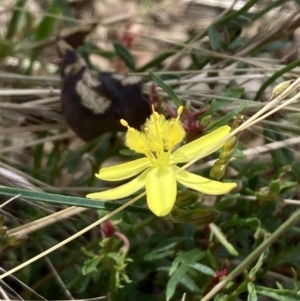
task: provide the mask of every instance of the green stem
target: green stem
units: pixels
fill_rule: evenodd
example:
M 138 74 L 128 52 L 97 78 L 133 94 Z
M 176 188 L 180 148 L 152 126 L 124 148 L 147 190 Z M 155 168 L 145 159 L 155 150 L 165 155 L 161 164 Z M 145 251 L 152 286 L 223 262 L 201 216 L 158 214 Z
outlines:
M 261 87 L 256 94 L 254 99 L 257 101 L 262 97 L 262 95 L 268 86 L 272 83 L 278 78 L 287 72 L 291 71 L 291 70 L 300 65 L 300 59 L 298 59 L 293 62 L 289 64 L 283 68 L 273 74 Z
M 285 232 L 296 220 L 300 218 L 300 209 L 293 214 L 271 235 L 266 239 L 247 257 L 243 261 L 224 279 L 220 282 L 209 292 L 200 300 L 203 301 L 208 301 L 231 281 L 241 273 L 253 262 L 272 244 L 277 240 L 279 236 Z
M 246 1 L 246 4 L 240 9 L 219 20 L 214 23 L 215 26 L 222 26 L 235 19 L 240 15 L 247 12 L 248 10 L 258 2 L 260 1 L 258 0 L 252 0 L 250 1 Z
M 109 284 L 109 301 L 116 301 L 116 285 L 115 272 L 114 267 L 113 269 L 114 264 L 111 259 L 110 275 Z
M 237 296 L 241 294 L 242 293 L 247 291 L 247 284 L 248 282 L 246 278 L 241 285 L 239 285 L 237 289 L 229 296 L 228 296 L 226 301 L 231 301 L 236 300 Z

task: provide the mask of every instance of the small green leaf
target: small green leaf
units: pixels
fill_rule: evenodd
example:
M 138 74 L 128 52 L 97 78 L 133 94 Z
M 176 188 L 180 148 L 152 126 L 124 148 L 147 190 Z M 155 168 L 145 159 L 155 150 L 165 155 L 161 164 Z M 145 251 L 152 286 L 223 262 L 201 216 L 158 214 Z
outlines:
M 174 248 L 179 244 L 186 241 L 186 239 L 185 237 L 181 237 L 179 238 L 174 238 L 167 240 L 160 244 L 155 248 L 150 251 L 149 253 L 145 254 L 144 259 L 146 261 L 152 261 L 157 260 L 162 258 L 166 258 L 166 257 L 174 254 Z
M 280 181 L 278 180 L 272 180 L 269 185 L 269 192 L 271 195 L 278 196 L 280 192 L 281 187 L 280 185 Z
M 123 60 L 126 65 L 130 70 L 135 71 L 135 69 L 136 63 L 134 58 L 130 51 L 121 43 L 119 42 L 114 42 L 113 45 L 116 52 L 119 57 Z
M 152 72 L 150 70 L 149 75 L 150 79 L 154 82 L 165 91 L 174 102 L 177 106 L 178 107 L 183 105 L 182 102 L 177 95 L 170 86 L 166 84 L 157 76 Z
M 181 263 L 187 264 L 187 262 L 191 261 L 188 265 L 188 266 L 193 263 L 205 257 L 205 252 L 202 252 L 198 249 L 196 248 L 192 250 L 184 253 L 179 254 L 175 259 L 172 264 L 171 268 L 169 272 L 169 275 L 172 275 L 180 264 Z
M 56 24 L 58 20 L 59 19 L 53 15 L 59 15 L 61 11 L 61 6 L 64 1 L 56 0 L 52 0 L 48 12 L 51 15 L 46 15 L 41 21 L 38 25 L 34 33 L 34 39 L 35 41 L 39 41 L 45 39 L 50 36 L 53 32 Z
M 288 45 L 289 42 L 287 41 L 276 41 L 274 42 L 269 44 L 265 47 L 263 49 L 264 52 L 274 52 L 280 50 Z
M 81 46 L 77 49 L 80 53 L 80 49 L 84 48 L 86 53 L 99 55 L 107 59 L 112 59 L 116 57 L 116 52 L 111 50 L 107 50 L 100 47 L 91 42 L 87 41 L 86 41 L 84 45 Z
M 266 251 L 261 254 L 257 262 L 254 267 L 250 270 L 248 277 L 251 281 L 254 281 L 255 278 L 257 273 L 263 264 L 263 263 L 269 252 L 268 251 L 267 249 Z
M 100 262 L 100 258 L 98 256 L 96 257 L 95 257 L 86 261 L 85 262 L 83 267 L 82 270 L 83 275 L 86 275 L 92 272 L 97 271 L 97 267 Z
M 221 229 L 214 224 L 210 224 L 210 229 L 212 233 L 216 238 L 219 242 L 219 243 L 223 245 L 223 246 L 228 252 L 230 254 L 234 256 L 238 256 L 239 254 L 238 252 L 230 242 L 229 242 L 224 234 Z
M 206 115 L 208 116 L 203 116 L 205 117 L 201 118 L 200 122 L 202 126 L 206 127 L 209 123 L 212 118 L 212 115 Z
M 116 262 L 118 262 L 120 259 L 120 254 L 115 252 L 108 252 L 106 256 L 112 259 Z
M 210 41 L 211 46 L 213 50 L 220 50 L 222 47 L 222 40 L 221 36 L 219 32 L 215 26 L 216 25 L 210 25 L 207 30 Z
M 191 292 L 200 294 L 198 293 L 202 292 L 201 291 L 199 287 L 193 279 L 192 277 L 187 274 L 186 273 L 180 281 L 181 286 L 182 285 Z
M 219 97 L 215 99 L 211 102 L 210 111 L 209 109 L 208 114 L 212 114 L 216 111 L 231 103 L 233 101 L 228 98 L 235 98 L 237 99 L 241 97 L 244 92 L 244 88 L 240 87 L 233 87 L 235 88 L 230 87 L 232 88 L 227 88 L 221 91 Z
M 198 263 L 193 263 L 195 264 L 190 265 L 190 267 L 203 274 L 211 276 L 215 276 L 215 271 L 209 267 L 205 265 Z
M 286 181 L 280 185 L 280 191 L 287 188 L 292 188 L 297 186 L 297 182 L 290 181 Z
M 227 301 L 228 299 L 227 298 L 228 296 L 223 294 L 220 294 L 216 295 L 213 301 Z
M 233 117 L 237 115 L 244 110 L 247 106 L 247 104 L 243 104 L 245 105 L 238 107 L 234 110 L 218 120 L 214 122 L 210 123 L 209 128 L 207 128 L 211 131 L 215 130 L 215 129 L 219 128 L 219 127 L 229 123 L 229 122 Z
M 24 8 L 27 2 L 26 0 L 19 0 L 14 4 L 15 10 L 13 10 L 13 13 L 9 23 L 8 23 L 6 35 L 6 39 L 4 40 L 9 40 L 14 38 L 14 37 L 18 35 L 19 30 L 23 30 L 19 27 L 22 27 L 25 17 L 26 11 Z
M 227 198 L 224 198 L 220 201 L 215 204 L 215 208 L 220 211 L 224 211 L 227 207 L 228 208 L 231 203 L 235 202 L 240 195 L 241 194 L 231 194 L 227 196 L 225 197 Z
M 255 286 L 256 291 L 258 294 L 266 296 L 275 299 L 273 300 L 284 301 L 299 301 L 300 299 L 300 294 L 295 292 L 295 291 L 284 289 L 275 289 L 264 287 L 259 286 Z
M 169 273 L 171 276 L 167 284 L 166 293 L 166 299 L 169 300 L 174 294 L 177 285 L 182 279 L 192 264 L 196 263 L 199 260 L 205 256 L 205 252 L 202 252 L 198 249 L 193 249 L 193 250 L 183 253 L 177 256 L 177 258 L 173 261 L 172 266 Z
M 236 149 L 232 157 L 239 159 L 245 159 L 247 156 L 242 150 Z
M 157 260 L 167 258 L 168 256 L 172 256 L 174 253 L 174 251 L 172 250 L 168 250 L 170 251 L 158 252 L 160 253 L 156 252 L 151 252 L 147 254 L 144 256 L 144 260 L 147 261 L 151 262 Z
M 248 294 L 249 292 L 248 296 L 247 301 L 257 301 L 257 294 L 255 288 L 255 287 L 251 281 L 250 284 L 249 282 L 247 286 L 248 290 Z

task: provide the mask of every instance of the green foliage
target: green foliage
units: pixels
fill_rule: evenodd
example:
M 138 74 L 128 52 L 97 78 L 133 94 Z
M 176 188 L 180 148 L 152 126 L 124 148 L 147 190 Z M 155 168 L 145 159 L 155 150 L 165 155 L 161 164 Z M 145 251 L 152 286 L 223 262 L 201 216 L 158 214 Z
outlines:
M 116 54 L 123 60 L 126 65 L 130 70 L 135 71 L 136 67 L 134 66 L 136 65 L 135 60 L 133 56 L 130 52 L 122 43 L 118 42 L 114 42 L 113 44 Z
M 164 90 L 168 95 L 174 102 L 178 107 L 182 105 L 182 102 L 172 88 L 166 84 L 156 75 L 152 72 L 149 72 L 149 76 L 151 80 Z
M 166 291 L 166 299 L 169 300 L 174 295 L 177 284 L 182 282 L 185 276 L 185 275 L 193 264 L 194 264 L 205 256 L 205 253 L 200 251 L 199 249 L 194 249 L 187 252 L 178 255 L 173 262 L 169 272 L 170 276 L 171 276 L 167 284 Z M 192 289 L 195 293 L 200 292 L 200 290 L 197 286 L 192 280 L 193 279 L 189 279 L 189 289 Z
M 256 289 L 257 293 L 271 298 L 274 300 L 283 301 L 295 301 L 299 300 L 299 298 L 300 294 L 296 292 L 290 290 L 284 289 L 272 289 L 270 288 L 257 286 L 255 289 Z
M 173 210 L 169 216 L 162 218 L 154 217 L 147 208 L 145 197 L 109 219 L 115 229 L 105 229 L 104 224 L 80 235 L 74 240 L 47 255 L 47 260 L 38 260 L 13 274 L 24 286 L 14 285 L 8 277 L 5 298 L 30 300 L 86 299 L 107 295 L 111 301 L 134 300 L 156 301 L 169 300 L 185 300 L 201 300 L 210 293 L 210 301 L 255 301 L 265 297 L 269 300 L 290 301 L 300 300 L 299 289 L 300 248 L 299 209 L 292 202 L 299 201 L 300 166 L 298 145 L 284 143 L 300 133 L 299 103 L 295 103 L 242 132 L 239 137 L 238 148 L 230 156 L 223 181 L 238 182 L 238 188 L 227 195 L 213 196 L 199 195 L 178 185 L 178 196 Z M 58 30 L 92 21 L 78 17 L 78 10 L 68 1 L 38 1 L 39 15 L 30 9 L 29 1 L 17 0 L 11 7 L 0 38 L 1 102 L 0 194 L 2 202 L 0 220 L 1 261 L 4 269 L 8 271 L 58 243 L 71 237 L 121 206 L 132 198 L 116 202 L 93 201 L 85 198 L 87 193 L 111 187 L 112 183 L 99 181 L 94 175 L 102 167 L 139 156 L 125 149 L 123 135 L 111 133 L 85 144 L 72 136 L 61 114 L 57 90 L 61 88 L 59 77 L 59 58 L 53 54 Z M 140 65 L 134 50 L 118 41 L 110 41 L 105 47 L 102 38 L 89 39 L 77 49 L 90 68 L 97 69 L 92 58 L 109 61 L 112 67 L 121 58 L 130 72 L 145 72 L 144 77 L 161 89 L 158 93 L 163 103 L 153 101 L 155 108 L 168 117 L 174 117 L 178 106 L 184 105 L 185 109 L 181 117 L 187 132 L 186 142 L 225 125 L 231 125 L 233 118 L 242 113 L 246 121 L 269 104 L 269 96 L 266 92 L 284 80 L 294 81 L 297 77 L 300 60 L 276 59 L 291 42 L 286 35 L 293 37 L 296 22 L 277 28 L 276 22 L 270 22 L 270 30 L 264 26 L 267 14 L 283 8 L 283 4 L 300 4 L 298 0 L 278 0 L 261 3 L 257 0 L 243 1 L 243 6 L 225 11 L 204 28 L 192 28 L 185 40 L 177 44 L 164 41 L 153 56 Z M 189 167 L 195 172 L 207 177 L 218 154 L 213 154 Z M 120 22 L 97 19 L 111 35 L 110 28 L 125 29 L 124 18 Z M 157 18 L 155 6 L 153 11 L 142 12 L 142 26 L 148 26 L 147 21 Z M 249 38 L 246 29 L 255 21 L 261 26 L 259 31 Z M 259 76 L 260 86 L 245 87 L 244 82 L 251 80 L 252 73 Z M 274 145 L 250 156 L 247 150 Z M 7 65 L 6 61 L 13 58 L 18 62 L 16 66 Z M 224 76 L 225 70 L 231 70 L 229 81 Z M 148 1 L 147 6 L 156 5 L 160 1 Z M 27 95 L 27 90 L 42 91 Z M 14 200 L 4 204 L 7 199 L 17 196 Z M 81 213 L 71 213 L 79 208 Z M 207 86 L 198 88 L 199 83 Z M 150 85 L 146 86 L 145 95 Z

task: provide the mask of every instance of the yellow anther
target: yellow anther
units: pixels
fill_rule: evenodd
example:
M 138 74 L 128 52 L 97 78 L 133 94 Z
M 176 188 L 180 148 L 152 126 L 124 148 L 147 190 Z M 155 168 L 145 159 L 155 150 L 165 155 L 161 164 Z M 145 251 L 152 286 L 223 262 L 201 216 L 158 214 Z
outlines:
M 179 106 L 177 112 L 177 113 L 179 117 L 182 113 L 184 108 L 183 106 Z
M 159 120 L 160 116 L 155 110 L 153 113 L 153 114 L 156 120 Z
M 129 127 L 129 125 L 127 121 L 123 119 L 121 119 L 120 122 L 123 126 L 128 127 Z

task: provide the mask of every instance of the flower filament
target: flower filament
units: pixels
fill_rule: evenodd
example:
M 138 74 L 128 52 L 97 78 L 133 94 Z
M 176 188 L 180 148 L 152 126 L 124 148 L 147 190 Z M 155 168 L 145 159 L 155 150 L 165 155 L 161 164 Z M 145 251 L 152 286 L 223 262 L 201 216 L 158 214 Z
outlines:
M 159 115 L 152 107 L 153 113 L 147 120 L 143 132 L 141 132 L 129 126 L 129 124 L 123 119 L 121 119 L 121 124 L 128 128 L 126 136 L 126 145 L 131 149 L 138 153 L 143 153 L 150 161 L 154 167 L 164 167 L 169 166 L 171 153 L 174 147 L 184 139 L 185 132 L 179 119 L 184 107 L 178 107 L 177 117 L 167 120 L 163 115 Z

